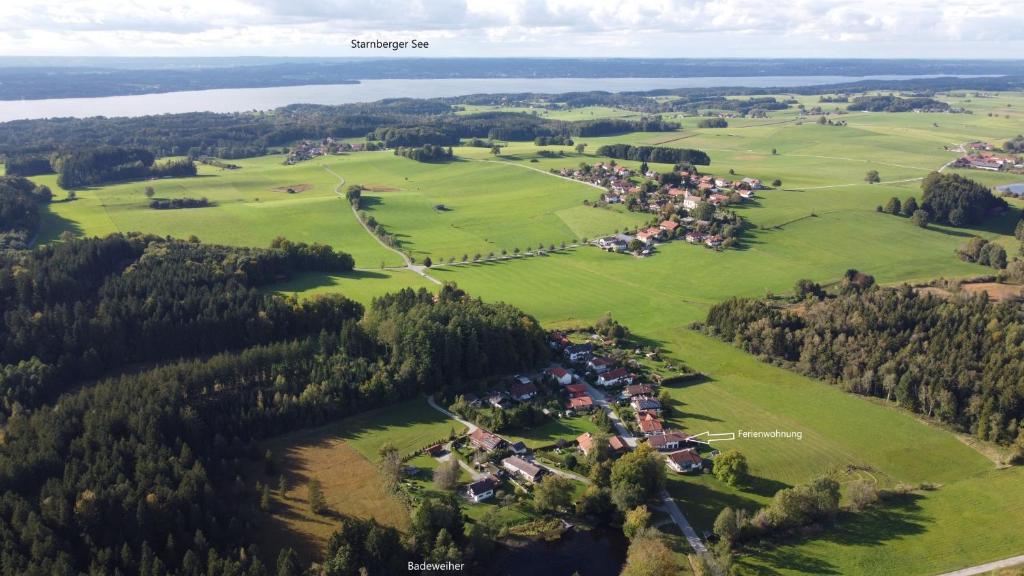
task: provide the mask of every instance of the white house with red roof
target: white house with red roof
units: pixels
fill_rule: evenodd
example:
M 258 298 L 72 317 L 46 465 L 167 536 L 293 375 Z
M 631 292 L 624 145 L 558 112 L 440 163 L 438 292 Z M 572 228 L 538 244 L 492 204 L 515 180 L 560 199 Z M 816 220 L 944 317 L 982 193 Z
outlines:
M 555 366 L 546 371 L 559 385 L 568 385 L 572 383 L 572 374 L 565 369 L 559 366 Z

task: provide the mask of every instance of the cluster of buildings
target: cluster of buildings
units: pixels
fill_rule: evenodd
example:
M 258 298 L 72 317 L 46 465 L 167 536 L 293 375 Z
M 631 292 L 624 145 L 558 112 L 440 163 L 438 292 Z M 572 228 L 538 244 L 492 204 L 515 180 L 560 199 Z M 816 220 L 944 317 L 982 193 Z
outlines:
M 324 156 L 349 151 L 359 151 L 364 150 L 366 145 L 362 143 L 348 143 L 336 141 L 331 136 L 319 141 L 313 140 L 304 140 L 294 145 L 290 150 L 284 162 L 287 165 L 291 165 L 317 157 Z
M 506 388 L 496 388 L 489 391 L 481 397 L 473 393 L 467 393 L 463 397 L 470 406 L 476 408 L 487 406 L 504 410 L 513 406 L 517 403 L 529 402 L 538 396 L 539 390 L 536 384 L 531 378 L 517 374 Z
M 988 142 L 980 141 L 974 141 L 966 144 L 967 154 L 954 161 L 953 166 L 960 168 L 968 168 L 993 171 L 998 171 L 1024 168 L 1024 159 L 1010 155 L 1002 156 L 992 153 L 997 148 Z
M 514 454 L 501 460 L 501 468 L 496 472 L 469 484 L 466 489 L 467 497 L 474 502 L 482 502 L 494 496 L 494 492 L 501 482 L 499 475 L 504 475 L 514 480 L 523 481 L 533 484 L 539 481 L 546 474 L 550 472 L 547 468 L 531 460 L 529 456 L 529 449 L 521 442 L 511 443 L 501 437 L 482 428 L 478 428 L 468 435 L 469 444 L 475 449 L 485 453 L 490 453 L 500 450 L 507 450 Z

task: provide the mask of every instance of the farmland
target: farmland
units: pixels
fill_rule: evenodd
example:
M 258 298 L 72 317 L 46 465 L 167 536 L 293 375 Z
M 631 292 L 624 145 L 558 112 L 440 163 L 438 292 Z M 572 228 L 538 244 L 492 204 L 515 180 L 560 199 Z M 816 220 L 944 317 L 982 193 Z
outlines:
M 832 285 L 853 267 L 888 283 L 990 274 L 992 269 L 960 261 L 953 253 L 974 234 L 1016 250 L 1012 231 L 1024 202 L 1011 200 L 1011 212 L 974 229 L 914 225 L 907 219 L 874 211 L 891 197 L 920 196 L 920 179 L 960 155 L 954 148 L 974 138 L 998 142 L 1024 131 L 1024 96 L 1014 94 L 982 99 L 952 98 L 949 102 L 976 110 L 975 114 L 853 113 L 841 115 L 845 127 L 798 120 L 795 109 L 773 113 L 769 119 L 730 119 L 726 129 L 694 129 L 696 118 L 684 118 L 680 133 L 638 133 L 577 140 L 589 146 L 582 156 L 569 146 L 544 147 L 557 154 L 543 157 L 532 143 L 509 143 L 497 158 L 486 148 L 456 147 L 456 162 L 424 165 L 385 153 L 359 153 L 321 160 L 346 181 L 366 186 L 362 209 L 378 221 L 418 260 L 430 255 L 436 264 L 429 274 L 490 301 L 508 301 L 538 318 L 546 327 L 587 325 L 608 311 L 636 335 L 707 376 L 694 383 L 669 389 L 676 407 L 673 423 L 688 431 L 801 430 L 803 440 L 737 440 L 733 446 L 747 454 L 756 482 L 742 491 L 707 476 L 672 478 L 669 489 L 698 530 L 708 529 L 723 505 L 752 509 L 766 503 L 775 491 L 834 469 L 844 481 L 867 477 L 882 487 L 927 483 L 937 488 L 912 494 L 894 506 L 843 519 L 837 528 L 741 560 L 742 571 L 753 574 L 829 573 L 930 574 L 1022 553 L 1019 527 L 1024 521 L 1024 470 L 999 468 L 950 432 L 891 407 L 847 394 L 838 389 L 768 364 L 689 328 L 711 305 L 730 297 L 787 293 L 801 277 Z M 355 255 L 358 270 L 342 276 L 306 274 L 272 288 L 286 294 L 343 293 L 363 302 L 403 286 L 437 288 L 410 271 L 385 269 L 402 261 L 367 234 L 334 192 L 339 180 L 314 161 L 284 167 L 279 156 L 237 161 L 241 170 L 224 171 L 203 167 L 199 178 L 155 181 L 156 197 L 206 197 L 216 204 L 209 208 L 163 212 L 147 209 L 140 182 L 78 191 L 76 200 L 55 202 L 45 216 L 40 242 L 56 240 L 62 232 L 85 235 L 134 230 L 240 245 L 266 246 L 275 236 L 330 244 Z M 537 172 L 605 160 L 592 154 L 600 145 L 619 142 L 699 148 L 712 155 L 711 173 L 783 182 L 736 209 L 750 223 L 740 248 L 718 252 L 673 241 L 648 259 L 605 253 L 591 247 L 572 247 L 541 256 L 457 266 L 436 265 L 449 259 L 567 242 L 636 226 L 649 218 L 623 209 L 585 207 L 600 191 Z M 330 503 L 342 512 L 374 517 L 401 528 L 406 520 L 389 496 L 373 492 L 351 494 L 352 486 L 328 484 L 329 472 L 341 464 L 360 484 L 372 484 L 377 447 L 392 441 L 404 455 L 448 434 L 454 423 L 418 401 L 348 419 L 330 427 L 274 440 L 269 446 L 289 461 L 296 479 L 280 522 L 321 542 L 328 532 L 301 510 L 300 479 L 322 474 Z M 577 436 L 590 422 L 557 422 L 513 437 L 534 446 Z M 590 108 L 549 114 L 564 119 L 628 116 L 623 110 Z M 1024 178 L 965 170 L 960 173 L 992 186 Z M 864 183 L 866 170 L 879 170 L 881 184 Z M 822 104 L 829 111 L 844 104 Z M 807 107 L 817 100 L 800 97 Z

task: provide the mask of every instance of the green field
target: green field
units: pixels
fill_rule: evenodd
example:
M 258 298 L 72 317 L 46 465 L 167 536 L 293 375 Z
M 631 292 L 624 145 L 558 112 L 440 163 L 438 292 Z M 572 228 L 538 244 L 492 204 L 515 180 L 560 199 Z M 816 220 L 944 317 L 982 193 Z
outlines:
M 868 478 L 887 488 L 900 483 L 932 483 L 937 489 L 915 494 L 898 505 L 843 519 L 837 528 L 741 560 L 743 573 L 927 575 L 1024 553 L 1024 469 L 1000 469 L 948 431 L 923 423 L 914 416 L 770 365 L 688 328 L 713 304 L 729 297 L 788 293 L 799 278 L 835 283 L 851 267 L 873 274 L 882 283 L 991 274 L 993 269 L 959 261 L 954 252 L 975 234 L 1017 249 L 1011 233 L 1024 202 L 1013 200 L 1011 213 L 975 229 L 918 228 L 906 219 L 874 212 L 891 197 L 920 196 L 919 179 L 956 157 L 958 144 L 977 139 L 998 143 L 1024 131 L 1024 94 L 1002 94 L 995 97 L 950 100 L 975 114 L 851 113 L 837 116 L 847 127 L 821 126 L 789 109 L 766 119 L 731 119 L 729 128 L 694 130 L 697 118 L 681 118 L 683 131 L 577 139 L 589 146 L 581 156 L 571 147 L 544 147 L 565 156 L 540 157 L 533 143 L 510 143 L 497 159 L 485 148 L 456 148 L 456 162 L 424 165 L 385 153 L 359 153 L 322 160 L 348 183 L 367 185 L 364 210 L 383 224 L 417 260 L 429 254 L 436 264 L 429 274 L 488 300 L 515 303 L 549 327 L 588 324 L 609 311 L 638 337 L 665 349 L 668 355 L 707 375 L 703 381 L 670 389 L 676 405 L 675 423 L 689 431 L 792 430 L 803 432 L 803 440 L 738 440 L 731 444 L 748 455 L 756 481 L 746 490 L 730 489 L 711 477 L 673 477 L 669 488 L 698 530 L 707 529 L 723 505 L 755 508 L 778 490 L 834 469 L 845 479 Z M 402 263 L 360 228 L 347 205 L 333 195 L 338 180 L 315 162 L 283 167 L 280 156 L 238 161 L 244 168 L 230 173 L 203 167 L 201 178 L 156 181 L 157 197 L 205 196 L 217 203 L 211 208 L 160 212 L 146 208 L 141 182 L 80 191 L 76 201 L 53 203 L 39 239 L 51 241 L 64 232 L 95 235 L 123 229 L 201 238 L 205 241 L 264 247 L 276 236 L 329 243 L 354 254 L 360 270 L 343 276 L 308 274 L 272 288 L 284 294 L 343 293 L 363 302 L 403 286 L 437 288 L 415 273 L 380 268 Z M 459 266 L 436 266 L 444 259 L 568 242 L 643 223 L 648 216 L 582 205 L 600 191 L 537 172 L 604 160 L 594 155 L 599 145 L 616 142 L 700 148 L 712 155 L 712 173 L 782 180 L 782 187 L 761 192 L 738 210 L 751 225 L 741 248 L 720 253 L 679 242 L 663 245 L 653 257 L 640 259 L 581 246 L 542 256 Z M 330 430 L 370 461 L 383 441 L 392 441 L 404 454 L 448 434 L 453 424 L 419 400 L 342 421 Z M 576 436 L 589 421 L 556 422 L 521 436 L 532 446 Z M 546 114 L 563 119 L 628 116 L 623 110 L 591 108 Z M 991 186 L 1024 180 L 1007 175 L 961 171 Z M 882 184 L 867 185 L 863 177 L 869 168 L 880 171 Z M 273 189 L 304 184 L 312 186 L 294 195 Z M 817 105 L 817 97 L 798 97 L 808 107 Z M 843 104 L 822 104 L 826 110 L 844 109 Z

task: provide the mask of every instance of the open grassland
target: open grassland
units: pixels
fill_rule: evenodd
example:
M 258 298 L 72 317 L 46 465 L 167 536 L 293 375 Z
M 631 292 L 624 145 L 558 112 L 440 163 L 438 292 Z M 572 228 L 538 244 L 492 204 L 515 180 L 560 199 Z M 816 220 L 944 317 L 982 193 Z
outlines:
M 277 490 L 277 477 L 260 473 L 255 474 L 259 481 L 270 486 L 273 494 L 271 509 L 263 515 L 259 532 L 261 549 L 273 551 L 290 545 L 306 560 L 319 559 L 331 534 L 337 529 L 339 517 L 348 516 L 372 518 L 383 524 L 405 531 L 409 525 L 409 516 L 404 504 L 393 495 L 384 490 L 376 467 L 342 438 L 331 434 L 305 435 L 300 439 L 285 437 L 268 442 L 267 448 L 273 451 L 288 487 L 283 497 Z M 308 498 L 308 483 L 313 480 L 319 481 L 329 513 L 325 515 L 314 514 L 310 509 Z M 267 557 L 277 557 L 275 552 Z
M 533 449 L 552 445 L 561 440 L 571 443 L 575 442 L 576 438 L 585 432 L 596 433 L 599 429 L 590 419 L 589 415 L 580 415 L 570 418 L 552 419 L 541 426 L 527 430 L 520 430 L 513 434 L 506 434 L 502 436 L 511 442 L 522 441 L 529 447 Z
M 325 243 L 352 254 L 360 267 L 377 267 L 382 263 L 393 265 L 401 264 L 400 257 L 379 245 L 356 221 L 347 203 L 334 194 L 338 179 L 314 161 L 291 166 L 282 165 L 282 156 L 266 156 L 260 158 L 233 161 L 242 167 L 231 171 L 201 165 L 199 177 L 133 182 L 75 191 L 77 199 L 52 203 L 44 219 L 40 242 L 51 241 L 67 230 L 76 235 L 103 235 L 118 231 L 135 231 L 186 238 L 194 234 L 205 242 L 249 246 L 266 247 L 278 235 L 297 241 Z M 155 210 L 148 207 L 149 199 L 143 194 L 147 184 L 155 189 L 154 198 L 206 198 L 213 203 L 212 207 L 174 210 Z M 58 201 L 66 197 L 57 187 L 55 176 L 44 176 L 36 179 L 54 188 Z M 335 163 L 344 157 L 331 157 Z M 297 192 L 287 193 L 289 187 Z
M 414 289 L 425 288 L 435 291 L 440 287 L 415 273 L 407 270 L 357 270 L 346 274 L 331 274 L 312 272 L 299 275 L 286 282 L 275 284 L 272 290 L 283 295 L 295 295 L 301 297 L 308 297 L 324 294 L 340 294 L 369 306 L 374 298 L 388 292 L 395 292 L 403 288 L 409 287 Z

